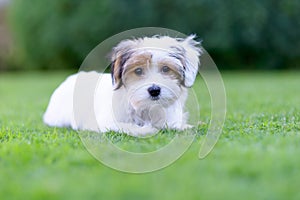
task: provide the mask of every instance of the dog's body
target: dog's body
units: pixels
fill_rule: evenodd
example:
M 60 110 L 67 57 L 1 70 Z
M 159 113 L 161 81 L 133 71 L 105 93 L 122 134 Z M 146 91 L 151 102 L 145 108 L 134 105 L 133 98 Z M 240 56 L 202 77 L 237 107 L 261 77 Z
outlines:
M 112 74 L 103 74 L 95 72 L 81 72 L 71 76 L 57 88 L 52 96 L 48 107 L 44 117 L 44 122 L 51 126 L 69 126 L 77 130 L 89 130 L 103 132 L 110 130 L 127 133 L 133 135 L 141 135 L 155 132 L 158 129 L 167 128 L 183 130 L 189 126 L 186 123 L 188 115 L 184 111 L 184 107 L 188 92 L 187 88 L 192 86 L 198 70 L 199 60 L 201 49 L 197 47 L 198 42 L 194 41 L 194 35 L 184 39 L 176 39 L 165 36 L 123 41 L 113 49 L 112 60 Z M 97 79 L 98 83 L 95 90 L 93 108 L 97 123 L 97 127 L 91 124 L 90 116 L 85 116 L 84 112 L 75 119 L 73 110 L 74 102 L 74 90 L 78 76 L 86 80 Z

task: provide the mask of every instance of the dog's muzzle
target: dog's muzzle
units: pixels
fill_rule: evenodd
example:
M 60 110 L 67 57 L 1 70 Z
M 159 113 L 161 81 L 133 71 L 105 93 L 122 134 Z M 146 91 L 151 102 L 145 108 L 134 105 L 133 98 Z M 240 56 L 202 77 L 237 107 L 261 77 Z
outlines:
M 159 97 L 161 89 L 160 87 L 156 85 L 152 85 L 152 86 L 148 88 L 148 92 L 150 95 L 152 100 L 156 100 L 160 98 Z

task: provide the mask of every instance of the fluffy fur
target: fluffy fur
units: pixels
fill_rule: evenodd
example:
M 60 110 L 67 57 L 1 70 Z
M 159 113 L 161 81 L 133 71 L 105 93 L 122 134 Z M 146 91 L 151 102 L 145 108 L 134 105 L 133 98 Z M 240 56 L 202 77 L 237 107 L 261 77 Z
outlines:
M 180 38 L 173 38 L 166 36 L 158 36 L 122 41 L 114 48 L 111 54 L 111 74 L 102 74 L 95 72 L 80 72 L 67 78 L 55 91 L 52 96 L 43 118 L 45 123 L 50 126 L 66 127 L 71 127 L 76 130 L 90 130 L 100 132 L 104 132 L 111 130 L 122 132 L 132 135 L 143 135 L 155 132 L 159 129 L 167 128 L 183 130 L 189 126 L 186 124 L 188 115 L 184 111 L 184 107 L 188 92 L 188 87 L 192 86 L 195 80 L 198 70 L 199 63 L 199 57 L 202 52 L 198 42 L 194 40 L 194 34 L 184 39 Z M 91 123 L 91 116 L 87 115 L 83 112 L 75 119 L 73 115 L 74 90 L 76 81 L 79 76 L 85 80 L 99 80 L 95 92 L 93 110 L 96 116 L 97 126 Z

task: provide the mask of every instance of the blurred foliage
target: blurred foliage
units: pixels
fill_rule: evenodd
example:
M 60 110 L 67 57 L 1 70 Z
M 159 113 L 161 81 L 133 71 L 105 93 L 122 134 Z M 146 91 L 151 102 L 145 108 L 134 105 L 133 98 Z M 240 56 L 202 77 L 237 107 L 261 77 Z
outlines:
M 99 43 L 114 34 L 133 28 L 151 26 L 170 28 L 186 34 L 196 33 L 203 42 L 203 46 L 210 53 L 220 69 L 232 69 L 236 68 L 247 69 L 269 69 L 298 68 L 300 59 L 300 20 L 299 16 L 300 0 L 286 0 L 282 1 L 270 0 L 247 0 L 243 1 L 237 0 L 191 0 L 187 1 L 175 0 L 61 0 L 13 0 L 9 10 L 9 17 L 15 43 L 13 61 L 14 65 L 18 68 L 50 69 L 67 68 L 78 68 L 86 55 Z

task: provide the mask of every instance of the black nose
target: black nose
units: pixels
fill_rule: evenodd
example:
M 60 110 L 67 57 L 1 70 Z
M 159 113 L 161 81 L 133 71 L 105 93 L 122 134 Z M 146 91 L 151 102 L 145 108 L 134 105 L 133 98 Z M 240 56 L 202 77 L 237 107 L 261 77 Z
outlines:
M 152 98 L 153 97 L 158 97 L 160 93 L 161 88 L 160 87 L 156 85 L 152 85 L 152 86 L 148 88 L 148 91 Z

